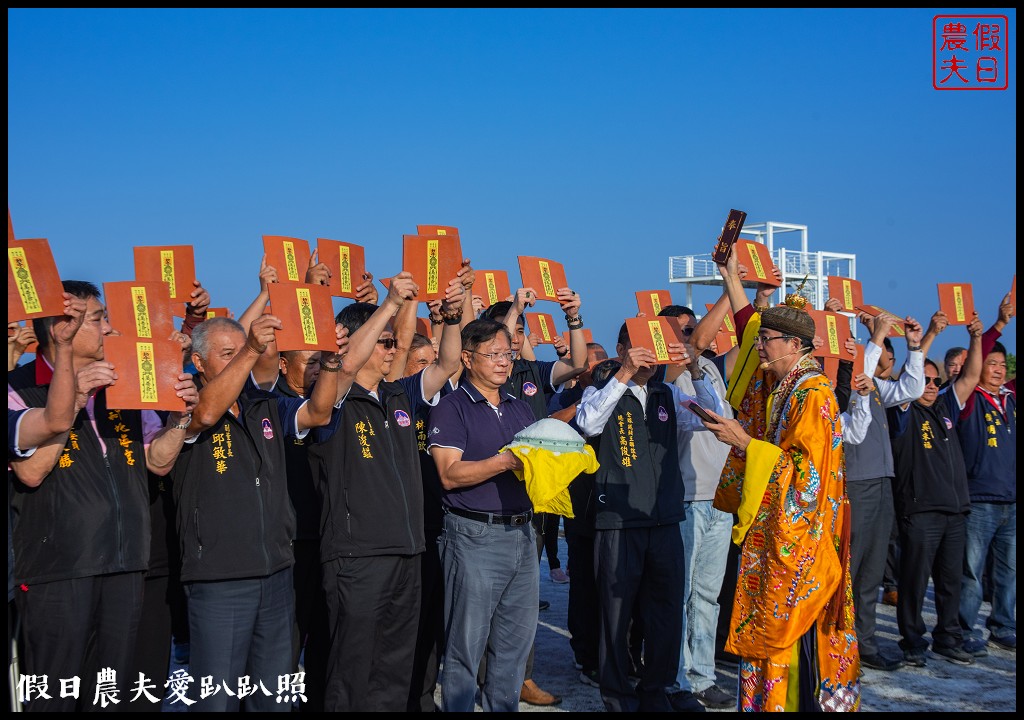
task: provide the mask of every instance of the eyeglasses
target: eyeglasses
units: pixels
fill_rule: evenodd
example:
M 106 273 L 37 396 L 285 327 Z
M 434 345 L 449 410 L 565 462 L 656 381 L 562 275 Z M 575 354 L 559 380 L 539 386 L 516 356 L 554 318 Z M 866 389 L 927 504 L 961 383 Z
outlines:
M 393 337 L 388 338 L 382 338 L 377 340 L 377 344 L 383 345 L 386 350 L 390 350 L 397 347 L 397 340 Z
M 933 384 L 937 387 L 941 386 L 942 382 L 941 378 L 936 376 L 937 377 L 930 377 L 926 376 L 924 379 L 926 388 L 929 384 Z
M 515 355 L 513 352 L 495 353 L 484 353 L 476 351 L 471 351 L 475 354 L 478 354 L 496 364 L 500 363 L 502 361 L 510 363 L 514 360 Z
M 771 337 L 761 336 L 763 335 L 756 335 L 754 341 L 755 346 L 762 345 L 770 341 L 780 339 L 793 339 L 795 336 L 789 336 L 783 335 Z

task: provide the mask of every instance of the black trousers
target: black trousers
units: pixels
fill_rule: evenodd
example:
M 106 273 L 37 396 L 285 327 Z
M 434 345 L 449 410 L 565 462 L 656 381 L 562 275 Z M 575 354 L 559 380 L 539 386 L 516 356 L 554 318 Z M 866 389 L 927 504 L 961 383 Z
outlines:
M 407 705 L 407 712 L 435 712 L 434 694 L 444 649 L 444 576 L 436 534 L 427 531 L 426 550 L 421 556 L 421 601 L 411 688 Z
M 906 651 L 926 650 L 929 642 L 924 637 L 926 630 L 922 612 L 930 574 L 933 583 L 937 621 L 932 633 L 932 647 L 958 647 L 963 639 L 958 617 L 966 538 L 965 514 L 936 512 L 922 512 L 899 518 L 900 534 L 900 570 L 897 615 L 898 626 L 902 637 L 899 645 Z
M 48 675 L 50 699 L 32 697 L 25 707 L 30 711 L 56 711 L 95 710 L 118 711 L 119 705 L 93 705 L 98 670 L 108 668 L 115 672 L 120 691 L 118 698 L 127 697 L 136 677 L 126 684 L 131 669 L 143 599 L 143 575 L 142 571 L 51 582 L 16 590 L 16 600 L 21 622 L 21 675 Z M 79 697 L 60 698 L 61 680 L 76 677 L 81 681 Z
M 416 636 L 419 623 L 421 584 L 421 559 L 419 555 L 403 556 L 390 555 L 356 558 L 339 558 L 323 563 L 323 579 L 329 614 L 330 639 L 325 700 L 325 711 L 405 711 L 412 683 Z
M 535 513 L 531 522 L 536 530 L 538 561 L 545 550 L 550 570 L 561 567 L 558 557 L 558 535 L 561 516 L 553 513 Z
M 684 563 L 683 543 L 678 523 L 663 526 L 617 530 L 597 530 L 595 540 L 597 551 L 597 579 L 601 628 L 599 651 L 599 670 L 602 698 L 608 711 L 619 712 L 672 711 L 664 690 L 673 684 L 677 673 L 682 629 Z M 628 636 L 634 609 L 642 627 L 644 638 L 644 670 L 635 690 L 628 678 L 630 659 Z
M 321 573 L 319 540 L 296 540 L 294 544 L 295 562 L 293 569 L 293 584 L 295 595 L 295 618 L 292 635 L 292 651 L 293 667 L 297 668 L 300 655 L 304 648 L 303 663 L 306 701 L 300 704 L 301 712 L 323 712 L 327 659 L 329 648 L 328 613 Z
M 146 575 L 144 582 L 142 610 L 139 623 L 132 665 L 128 675 L 124 678 L 118 678 L 121 689 L 119 711 L 124 712 L 161 712 L 163 698 L 166 692 L 164 685 L 168 680 L 172 626 L 171 608 L 169 600 L 169 576 L 163 575 L 154 577 Z M 151 696 L 158 698 L 158 702 L 151 702 L 144 693 L 138 693 L 138 698 L 132 703 L 132 697 L 137 693 L 128 691 L 136 686 L 140 672 L 155 688 L 148 691 Z
M 594 538 L 566 532 L 568 555 L 568 562 L 571 569 L 568 598 L 567 619 L 567 627 L 571 637 L 570 642 L 576 661 L 582 665 L 584 671 L 593 671 L 598 669 L 600 620 L 598 610 L 598 598 L 595 561 L 595 545 Z
M 877 655 L 878 647 L 875 638 L 878 589 L 883 580 L 889 544 L 889 530 L 892 526 L 894 513 L 891 478 L 883 477 L 846 482 L 851 509 L 850 570 L 854 596 L 855 616 L 855 626 L 861 655 Z

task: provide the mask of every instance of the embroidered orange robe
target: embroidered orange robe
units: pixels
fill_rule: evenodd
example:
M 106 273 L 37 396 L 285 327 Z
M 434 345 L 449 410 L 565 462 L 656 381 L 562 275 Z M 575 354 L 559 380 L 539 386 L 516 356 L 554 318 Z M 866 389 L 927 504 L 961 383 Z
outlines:
M 854 623 L 852 588 L 849 579 L 848 540 L 849 507 L 845 490 L 845 469 L 838 404 L 831 385 L 814 359 L 806 355 L 776 387 L 771 389 L 761 370 L 748 367 L 745 388 L 731 388 L 730 398 L 739 411 L 737 417 L 754 439 L 744 453 L 733 449 L 724 469 L 713 505 L 740 517 L 732 538 L 742 549 L 727 649 L 740 657 L 740 711 L 796 710 L 797 651 L 800 638 L 815 627 L 817 656 L 814 683 L 816 696 L 823 710 L 856 710 L 859 706 L 859 659 Z M 754 316 L 743 336 L 751 341 L 759 327 L 759 316 Z

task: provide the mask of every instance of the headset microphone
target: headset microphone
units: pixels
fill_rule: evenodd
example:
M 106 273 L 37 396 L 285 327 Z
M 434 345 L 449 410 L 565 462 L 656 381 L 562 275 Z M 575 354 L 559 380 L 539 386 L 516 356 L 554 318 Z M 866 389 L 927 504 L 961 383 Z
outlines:
M 762 370 L 766 370 L 774 363 L 798 353 L 795 351 L 779 357 L 774 360 L 760 363 L 759 367 Z

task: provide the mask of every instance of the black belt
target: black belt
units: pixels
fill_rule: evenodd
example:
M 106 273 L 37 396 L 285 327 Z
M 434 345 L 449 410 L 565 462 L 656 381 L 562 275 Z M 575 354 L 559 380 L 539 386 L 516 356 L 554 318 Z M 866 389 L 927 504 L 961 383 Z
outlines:
M 533 510 L 528 510 L 522 513 L 514 515 L 501 515 L 489 513 L 471 511 L 453 507 L 444 507 L 445 511 L 470 520 L 492 524 L 519 526 L 529 523 L 533 515 Z

